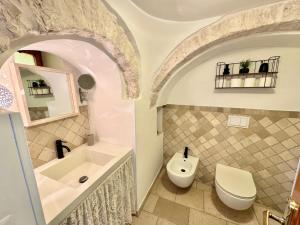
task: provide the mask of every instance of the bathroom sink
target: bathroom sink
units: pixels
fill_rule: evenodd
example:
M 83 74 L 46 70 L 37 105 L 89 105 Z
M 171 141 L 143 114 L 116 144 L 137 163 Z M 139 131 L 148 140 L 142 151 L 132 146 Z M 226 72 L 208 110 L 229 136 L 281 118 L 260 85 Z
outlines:
M 72 152 L 62 159 L 57 160 L 56 162 L 45 169 L 40 173 L 49 178 L 74 188 L 78 188 L 81 184 L 79 180 L 83 183 L 88 180 L 86 177 L 89 178 L 91 177 L 104 166 L 114 158 L 114 156 L 107 154 L 99 152 L 88 150 L 82 150 L 84 149 L 74 152 Z

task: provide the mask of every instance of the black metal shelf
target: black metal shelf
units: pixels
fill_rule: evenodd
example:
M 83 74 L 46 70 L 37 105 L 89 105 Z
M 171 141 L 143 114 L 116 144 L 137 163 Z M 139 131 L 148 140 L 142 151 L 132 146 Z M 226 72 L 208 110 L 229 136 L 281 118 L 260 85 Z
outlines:
M 278 71 L 279 61 L 280 56 L 273 56 L 268 59 L 264 60 L 248 61 L 250 62 L 249 71 L 248 73 L 240 73 L 240 62 L 232 63 L 218 62 L 216 68 L 215 85 L 215 89 L 243 88 L 276 88 L 276 83 Z M 262 71 L 261 65 L 263 64 L 267 67 Z M 225 68 L 227 68 L 227 72 L 230 74 L 225 73 Z
M 274 76 L 272 75 L 279 73 L 277 72 L 266 72 L 264 73 L 246 73 L 238 74 L 222 75 L 217 75 L 216 74 L 217 78 L 223 78 L 223 76 L 226 80 L 226 78 L 231 79 L 233 77 L 257 77 L 270 76 Z
M 53 95 L 51 87 L 46 84 L 43 80 L 27 80 L 28 87 L 29 93 L 32 96 L 40 96 L 49 97 L 53 96 Z M 41 81 L 42 81 L 42 85 L 41 82 Z
M 245 89 L 243 88 L 256 89 L 264 88 L 271 89 L 275 87 L 273 87 L 269 86 L 271 87 L 229 87 L 215 88 L 216 89 Z

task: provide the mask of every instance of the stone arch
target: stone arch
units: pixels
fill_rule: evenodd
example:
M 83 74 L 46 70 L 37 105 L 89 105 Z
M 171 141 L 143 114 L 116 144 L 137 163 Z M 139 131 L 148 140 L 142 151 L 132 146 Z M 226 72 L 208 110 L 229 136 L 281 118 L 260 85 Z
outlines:
M 34 42 L 49 39 L 69 38 L 87 41 L 104 51 L 115 61 L 123 73 L 123 87 L 126 97 L 131 98 L 137 98 L 139 95 L 139 56 L 134 39 L 125 24 L 111 8 L 102 0 L 77 0 L 73 1 L 39 0 L 22 0 L 18 1 L 2 0 L 0 3 L 0 64 L 3 64 L 6 59 L 16 50 Z
M 285 1 L 235 13 L 224 17 L 214 23 L 203 28 L 197 31 L 177 45 L 172 51 L 162 64 L 156 73 L 152 86 L 151 106 L 155 106 L 160 92 L 174 73 L 176 71 L 183 65 L 213 46 L 232 40 L 250 35 L 256 34 L 271 33 L 287 31 L 300 31 L 300 1 L 296 0 L 288 0 Z

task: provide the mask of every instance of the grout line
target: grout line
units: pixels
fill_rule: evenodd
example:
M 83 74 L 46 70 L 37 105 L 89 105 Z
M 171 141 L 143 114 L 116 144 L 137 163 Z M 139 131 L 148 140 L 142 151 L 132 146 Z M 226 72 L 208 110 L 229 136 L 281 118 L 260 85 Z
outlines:
M 188 206 L 185 205 L 180 203 L 176 202 L 177 195 L 179 191 L 180 190 L 176 190 L 175 195 L 175 200 L 171 200 L 166 198 L 163 198 L 165 197 L 158 194 L 157 194 L 159 198 L 164 199 L 166 200 L 174 203 L 185 207 L 189 209 L 189 213 L 188 222 L 190 218 L 190 213 L 191 209 L 192 209 L 210 216 L 214 217 L 223 221 L 228 225 L 230 224 L 228 223 L 234 224 L 238 224 L 236 221 L 228 219 L 227 217 L 223 216 L 222 218 L 223 214 L 219 215 L 216 215 L 206 211 L 205 208 L 205 193 L 213 193 L 210 191 L 201 190 L 197 189 L 197 190 L 202 192 L 203 202 L 203 210 L 202 210 Z M 258 225 L 260 225 L 260 224 L 257 217 L 253 207 L 252 206 L 251 211 L 255 217 L 255 221 L 256 221 Z M 228 206 L 223 206 L 226 207 Z M 158 218 L 160 218 L 159 216 Z
M 157 206 L 157 204 L 159 200 L 160 196 L 158 196 L 158 198 L 156 202 L 152 213 L 150 214 L 156 215 L 154 213 Z
M 157 216 L 157 218 L 156 225 L 157 225 L 160 217 Z M 152 215 L 154 215 L 153 213 Z
M 202 191 L 203 201 L 203 210 L 205 213 L 205 193 L 206 192 Z
M 251 209 L 255 217 L 258 224 L 259 225 L 260 225 L 259 220 L 256 214 L 254 208 L 254 204 Z

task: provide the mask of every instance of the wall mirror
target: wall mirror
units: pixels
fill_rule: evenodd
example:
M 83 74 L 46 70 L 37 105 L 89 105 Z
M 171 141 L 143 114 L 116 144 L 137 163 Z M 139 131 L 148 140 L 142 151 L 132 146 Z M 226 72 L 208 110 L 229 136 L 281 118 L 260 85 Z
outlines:
M 13 63 L 12 62 L 11 67 L 12 76 L 15 87 L 16 96 L 24 124 L 27 127 L 41 124 L 69 117 L 74 116 L 79 114 L 79 110 L 76 95 L 74 78 L 72 74 L 70 73 L 46 67 Z

